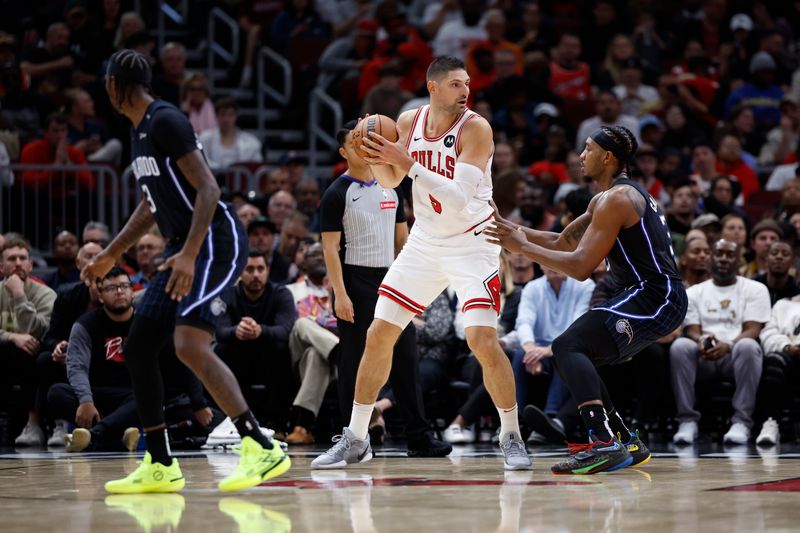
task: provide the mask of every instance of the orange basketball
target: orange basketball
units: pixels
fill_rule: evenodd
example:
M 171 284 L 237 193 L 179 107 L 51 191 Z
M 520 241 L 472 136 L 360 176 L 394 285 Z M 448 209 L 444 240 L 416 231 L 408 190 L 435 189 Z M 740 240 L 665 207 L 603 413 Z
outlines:
M 398 138 L 398 134 L 395 121 L 384 115 L 371 115 L 358 123 L 353 133 L 353 143 L 354 149 L 360 157 L 364 157 L 368 154 L 362 150 L 362 139 L 367 136 L 372 132 L 379 134 L 391 142 L 396 142 Z

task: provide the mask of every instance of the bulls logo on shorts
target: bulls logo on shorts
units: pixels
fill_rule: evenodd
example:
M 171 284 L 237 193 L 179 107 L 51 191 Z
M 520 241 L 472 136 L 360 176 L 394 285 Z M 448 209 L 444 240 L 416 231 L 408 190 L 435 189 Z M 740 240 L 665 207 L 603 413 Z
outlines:
M 455 142 L 455 138 L 453 135 L 449 135 L 444 139 L 444 143 L 445 147 L 449 148 L 453 147 L 453 146 Z

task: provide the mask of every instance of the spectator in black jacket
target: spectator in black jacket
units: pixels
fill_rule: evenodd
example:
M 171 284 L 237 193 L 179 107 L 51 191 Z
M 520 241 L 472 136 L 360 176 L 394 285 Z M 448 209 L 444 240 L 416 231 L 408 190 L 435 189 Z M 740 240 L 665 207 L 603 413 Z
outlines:
M 48 398 L 54 414 L 60 419 L 73 420 L 78 427 L 65 438 L 67 452 L 80 452 L 90 447 L 96 450 L 101 449 L 118 448 L 120 439 L 129 451 L 135 450 L 139 437 L 139 423 L 135 400 L 122 350 L 133 318 L 133 297 L 132 284 L 127 273 L 118 267 L 113 267 L 97 286 L 103 306 L 80 317 L 72 328 L 67 349 L 67 371 L 69 382 L 56 384 L 49 389 Z
M 57 292 L 49 327 L 41 346 L 42 350 L 36 359 L 37 391 L 37 406 L 44 420 L 48 420 L 50 416 L 47 400 L 48 391 L 53 384 L 67 382 L 66 361 L 68 340 L 73 325 L 79 317 L 101 305 L 96 287 L 88 287 L 81 281 L 73 283 L 60 286 Z M 88 242 L 78 252 L 76 260 L 77 269 L 81 269 L 103 249 L 98 243 Z M 67 420 L 56 419 L 52 434 L 47 442 L 48 446 L 63 446 L 67 428 Z
M 259 418 L 264 417 L 280 431 L 286 425 L 290 401 L 289 390 L 291 371 L 288 343 L 289 335 L 295 321 L 295 306 L 291 293 L 284 287 L 269 281 L 270 268 L 263 253 L 250 250 L 248 261 L 242 274 L 240 283 L 223 294 L 224 310 L 216 332 L 217 340 L 216 352 L 232 370 L 246 396 L 252 394 L 252 385 L 265 384 L 268 388 L 268 394 L 259 401 L 248 398 L 248 404 L 255 406 L 254 411 Z

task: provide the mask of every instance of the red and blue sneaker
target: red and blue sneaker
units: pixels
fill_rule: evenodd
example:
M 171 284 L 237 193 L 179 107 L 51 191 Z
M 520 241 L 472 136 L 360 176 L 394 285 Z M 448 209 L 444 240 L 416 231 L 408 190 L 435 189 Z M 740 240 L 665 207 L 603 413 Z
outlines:
M 595 439 L 590 430 L 590 443 L 584 444 L 578 444 L 568 443 L 570 456 L 567 460 L 556 464 L 550 470 L 555 474 L 570 474 L 585 475 L 603 472 L 611 472 L 633 464 L 633 458 L 626 447 L 616 437 L 606 442 Z

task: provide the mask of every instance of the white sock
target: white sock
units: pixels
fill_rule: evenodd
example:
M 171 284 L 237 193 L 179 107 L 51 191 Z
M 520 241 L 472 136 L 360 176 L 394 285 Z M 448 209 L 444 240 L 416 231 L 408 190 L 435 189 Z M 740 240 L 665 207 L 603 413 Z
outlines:
M 497 407 L 500 420 L 500 440 L 502 441 L 505 435 L 509 433 L 514 433 L 518 435 L 520 434 L 517 403 L 514 406 L 508 409 Z
M 369 423 L 375 404 L 376 403 L 366 404 L 359 404 L 354 401 L 349 428 L 356 437 L 360 439 L 365 439 L 368 433 Z

